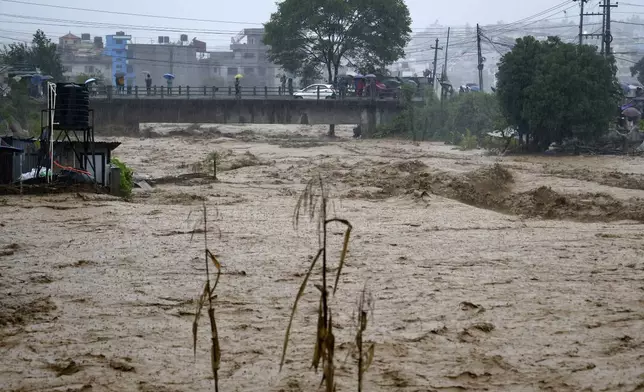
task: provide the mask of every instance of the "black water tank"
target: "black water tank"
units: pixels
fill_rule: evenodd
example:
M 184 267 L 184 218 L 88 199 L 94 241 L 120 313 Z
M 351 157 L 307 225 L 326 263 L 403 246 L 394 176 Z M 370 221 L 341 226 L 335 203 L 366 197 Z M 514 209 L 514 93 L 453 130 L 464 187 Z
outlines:
M 55 128 L 61 130 L 81 130 L 89 128 L 89 93 L 86 86 L 72 83 L 56 83 L 56 100 L 54 116 Z

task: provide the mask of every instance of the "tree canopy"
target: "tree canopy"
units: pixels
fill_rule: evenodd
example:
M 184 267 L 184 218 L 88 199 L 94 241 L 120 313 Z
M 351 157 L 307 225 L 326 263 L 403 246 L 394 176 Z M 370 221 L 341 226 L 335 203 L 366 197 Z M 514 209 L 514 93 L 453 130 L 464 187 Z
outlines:
M 643 59 L 641 59 L 630 68 L 631 74 L 633 76 L 637 76 L 638 81 L 643 84 L 644 84 L 644 57 L 641 58 Z
M 361 67 L 368 65 L 378 69 L 395 61 L 404 56 L 404 49 L 410 39 L 411 16 L 404 0 L 285 0 L 278 4 L 278 11 L 272 14 L 269 22 L 265 24 L 264 43 L 270 46 L 269 59 L 286 70 L 295 73 L 310 64 L 321 64 L 325 66 L 329 83 L 335 79 L 342 60 L 348 60 Z
M 37 30 L 33 37 L 31 44 L 21 43 L 12 43 L 0 50 L 0 58 L 7 64 L 16 67 L 38 67 L 43 75 L 50 75 L 56 80 L 61 80 L 63 77 L 63 66 L 59 55 L 57 51 L 57 45 L 51 42 L 51 41 L 42 30 Z
M 558 37 L 551 37 L 546 41 L 538 41 L 532 37 L 525 37 L 517 40 L 513 49 L 501 58 L 497 75 L 497 93 L 502 111 L 509 125 L 518 129 L 521 135 L 525 135 L 536 145 L 546 146 L 553 142 L 561 142 L 564 138 L 576 137 L 583 139 L 594 137 L 608 129 L 608 125 L 615 115 L 619 96 L 619 88 L 616 77 L 616 66 L 613 57 L 606 58 L 600 55 L 594 47 L 586 45 L 580 46 L 564 43 Z

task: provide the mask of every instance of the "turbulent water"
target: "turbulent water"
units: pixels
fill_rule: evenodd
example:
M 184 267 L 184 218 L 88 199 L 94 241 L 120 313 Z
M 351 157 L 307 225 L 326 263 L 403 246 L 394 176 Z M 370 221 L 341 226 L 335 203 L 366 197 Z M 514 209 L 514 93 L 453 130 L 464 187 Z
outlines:
M 0 391 L 211 391 L 208 317 L 201 319 L 196 359 L 193 354 L 191 325 L 204 278 L 203 233 L 193 234 L 203 202 L 209 209 L 209 246 L 223 266 L 216 299 L 216 314 L 221 344 L 220 386 L 222 391 L 313 391 L 322 377 L 310 369 L 317 321 L 319 268 L 297 309 L 284 369 L 279 372 L 281 350 L 292 302 L 318 244 L 316 224 L 303 219 L 295 230 L 292 211 L 308 179 L 321 174 L 331 190 L 333 214 L 349 220 L 353 226 L 348 258 L 331 304 L 336 342 L 337 391 L 357 390 L 356 360 L 351 355 L 356 326 L 353 318 L 360 292 L 366 283 L 376 302 L 364 339 L 376 344 L 374 360 L 365 377 L 364 391 L 550 390 L 555 391 L 632 391 L 644 388 L 644 215 L 644 159 L 624 157 L 488 157 L 481 151 L 462 152 L 441 144 L 350 139 L 351 128 L 339 128 L 337 140 L 322 137 L 325 127 L 153 125 L 144 127 L 147 138 L 126 138 L 115 153 L 153 186 L 152 192 L 136 189 L 131 201 L 84 193 L 0 198 Z M 343 239 L 342 226 L 330 229 L 330 273 L 335 273 Z M 212 177 L 212 152 L 218 157 L 218 182 Z

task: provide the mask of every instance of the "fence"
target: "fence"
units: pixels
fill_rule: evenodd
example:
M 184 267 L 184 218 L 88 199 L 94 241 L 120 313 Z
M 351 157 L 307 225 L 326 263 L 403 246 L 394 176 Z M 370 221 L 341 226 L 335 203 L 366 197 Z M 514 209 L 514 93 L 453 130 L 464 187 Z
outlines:
M 318 86 L 317 91 L 309 92 L 302 90 L 290 90 L 279 87 L 240 87 L 238 94 L 233 86 L 226 87 L 206 86 L 197 87 L 193 86 L 153 86 L 149 88 L 137 86 L 125 86 L 120 88 L 115 86 L 90 86 L 90 96 L 96 98 L 116 99 L 123 98 L 145 98 L 158 99 L 179 97 L 189 99 L 263 99 L 267 98 L 278 99 L 313 99 L 317 100 L 336 99 L 367 100 L 398 99 L 399 95 L 396 89 L 379 90 L 372 93 L 358 94 L 352 90 L 341 93 L 337 91 L 330 92 L 328 89 Z

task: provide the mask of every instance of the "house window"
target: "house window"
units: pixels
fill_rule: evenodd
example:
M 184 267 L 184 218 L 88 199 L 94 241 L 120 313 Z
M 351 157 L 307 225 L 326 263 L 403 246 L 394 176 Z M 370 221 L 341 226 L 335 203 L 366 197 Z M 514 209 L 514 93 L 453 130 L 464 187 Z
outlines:
M 133 65 L 127 65 L 127 73 L 132 73 L 134 72 Z
M 255 73 L 255 68 L 247 67 L 249 68 L 244 68 L 244 74 L 247 75 L 254 75 Z
M 213 74 L 216 75 L 220 75 L 220 68 L 218 67 L 214 67 L 213 70 Z
M 90 74 L 95 72 L 95 67 L 93 66 L 85 66 L 84 68 L 84 72 L 88 74 Z
M 261 68 L 258 68 L 258 75 L 263 77 L 266 76 L 267 72 L 267 69 L 263 67 L 259 67 Z
M 254 45 L 255 43 L 255 38 L 249 38 L 248 41 L 249 45 Z
M 118 64 L 115 66 L 116 70 L 121 71 L 122 69 L 122 65 L 120 64 Z
M 233 76 L 237 74 L 238 72 L 237 67 L 228 67 L 227 70 L 227 75 L 229 76 Z
M 249 52 L 245 52 L 243 55 L 244 58 L 247 59 L 251 59 L 255 58 L 255 53 Z

